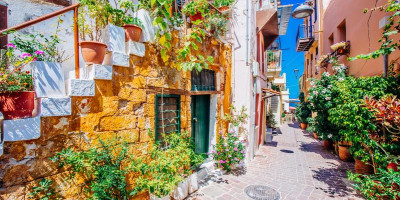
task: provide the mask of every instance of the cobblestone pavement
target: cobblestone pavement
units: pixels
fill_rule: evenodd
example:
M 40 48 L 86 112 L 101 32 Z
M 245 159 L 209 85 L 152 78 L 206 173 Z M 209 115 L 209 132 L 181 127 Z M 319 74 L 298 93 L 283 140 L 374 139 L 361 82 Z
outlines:
M 255 159 L 250 162 L 248 167 L 232 173 L 223 175 L 217 172 L 209 176 L 208 181 L 195 193 L 191 195 L 188 199 L 193 200 L 207 200 L 211 199 L 226 200 L 244 200 L 251 199 L 244 192 L 245 188 L 250 185 L 266 185 L 276 190 L 280 193 L 281 199 L 317 200 L 332 199 L 363 199 L 356 196 L 355 193 L 347 179 L 346 170 L 354 170 L 354 163 L 348 163 L 340 161 L 336 155 L 323 149 L 323 145 L 321 141 L 314 139 L 311 133 L 307 133 L 299 128 L 297 124 L 285 124 L 281 129 L 282 134 L 275 136 L 271 145 L 264 145 L 256 154 Z

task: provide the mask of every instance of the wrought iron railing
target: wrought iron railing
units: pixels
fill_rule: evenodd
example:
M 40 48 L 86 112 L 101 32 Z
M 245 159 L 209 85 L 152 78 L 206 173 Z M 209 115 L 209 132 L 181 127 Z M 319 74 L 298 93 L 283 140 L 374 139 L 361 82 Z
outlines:
M 313 29 L 314 31 L 314 27 L 313 25 L 309 25 L 301 24 L 303 25 L 299 25 L 296 37 L 296 43 L 301 39 L 310 39 L 314 38 Z

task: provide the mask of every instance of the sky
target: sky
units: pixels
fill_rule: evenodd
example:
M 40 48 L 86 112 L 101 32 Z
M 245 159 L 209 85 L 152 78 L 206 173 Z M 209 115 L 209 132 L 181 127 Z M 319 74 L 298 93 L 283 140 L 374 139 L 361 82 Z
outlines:
M 281 46 L 283 51 L 282 64 L 282 73 L 286 73 L 287 81 L 287 88 L 289 88 L 290 95 L 290 99 L 298 98 L 299 92 L 299 83 L 298 85 L 299 77 L 303 74 L 304 68 L 304 52 L 296 52 L 296 37 L 298 26 L 303 23 L 303 19 L 295 19 L 291 17 L 289 21 L 288 30 L 286 35 L 280 36 Z M 305 1 L 303 0 L 281 0 L 282 5 L 293 4 L 293 11 L 299 4 Z M 299 69 L 297 80 L 294 73 L 294 69 Z

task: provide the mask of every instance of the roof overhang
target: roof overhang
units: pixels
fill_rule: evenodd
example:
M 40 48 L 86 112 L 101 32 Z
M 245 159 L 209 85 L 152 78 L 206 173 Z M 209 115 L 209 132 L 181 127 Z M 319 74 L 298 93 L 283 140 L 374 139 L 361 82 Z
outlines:
M 292 9 L 293 5 L 285 5 L 283 6 L 279 6 L 277 11 L 278 15 L 279 35 L 286 35 Z
M 263 36 L 264 40 L 264 48 L 267 49 L 275 40 L 279 36 L 278 15 L 278 13 L 276 9 L 264 9 L 266 10 L 261 10 L 256 12 L 256 24 L 258 29 L 258 33 L 261 32 Z

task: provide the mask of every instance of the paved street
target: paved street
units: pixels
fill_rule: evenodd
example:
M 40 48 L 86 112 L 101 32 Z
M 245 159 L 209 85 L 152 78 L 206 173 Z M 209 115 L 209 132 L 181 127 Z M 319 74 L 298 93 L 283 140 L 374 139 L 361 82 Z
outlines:
M 223 200 L 238 199 L 238 200 L 251 199 L 245 194 L 244 189 L 250 185 L 266 185 L 276 190 L 280 193 L 281 199 L 317 200 L 321 199 L 363 199 L 355 196 L 355 191 L 351 189 L 350 185 L 347 180 L 346 170 L 354 168 L 352 163 L 347 163 L 340 161 L 336 155 L 323 149 L 322 142 L 313 138 L 312 134 L 304 132 L 299 128 L 297 124 L 285 124 L 281 129 L 282 134 L 274 137 L 272 145 L 264 146 L 258 151 L 255 159 L 249 164 L 248 168 L 226 175 L 214 174 L 210 179 L 197 193 L 193 194 L 188 198 L 193 200 L 198 199 L 206 200 L 211 199 L 219 199 Z

